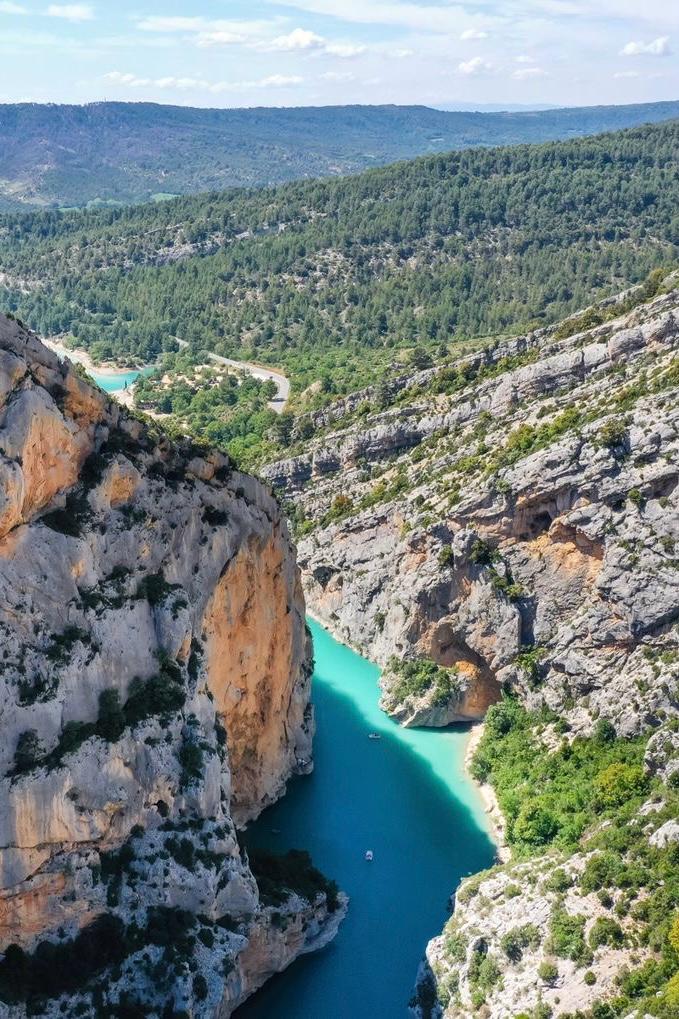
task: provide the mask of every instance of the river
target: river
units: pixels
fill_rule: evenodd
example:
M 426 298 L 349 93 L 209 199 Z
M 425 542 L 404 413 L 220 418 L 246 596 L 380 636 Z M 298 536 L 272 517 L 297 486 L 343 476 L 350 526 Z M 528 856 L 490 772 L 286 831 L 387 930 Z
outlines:
M 291 782 L 287 795 L 247 830 L 248 845 L 284 851 L 290 848 L 308 848 L 316 865 L 336 881 L 351 898 L 349 912 L 335 941 L 319 953 L 304 956 L 268 984 L 234 1014 L 239 1019 L 393 1019 L 407 1016 L 418 964 L 428 939 L 439 932 L 446 920 L 449 896 L 462 876 L 491 865 L 495 854 L 481 800 L 463 765 L 469 732 L 463 726 L 442 731 L 400 728 L 378 709 L 378 668 L 335 640 L 317 624 L 312 622 L 316 661 L 313 698 L 316 708 L 315 769 L 313 775 Z M 363 859 L 367 848 L 375 852 L 372 864 Z M 371 730 L 382 734 L 380 742 L 367 739 Z

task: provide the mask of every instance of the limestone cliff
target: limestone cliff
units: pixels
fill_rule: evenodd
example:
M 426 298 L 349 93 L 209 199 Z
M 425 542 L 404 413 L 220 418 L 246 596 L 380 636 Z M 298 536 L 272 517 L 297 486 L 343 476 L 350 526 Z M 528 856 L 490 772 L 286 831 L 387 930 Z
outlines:
M 292 875 L 277 904 L 264 902 L 235 830 L 283 793 L 288 777 L 310 769 L 313 721 L 310 704 L 311 649 L 304 622 L 304 602 L 293 548 L 278 505 L 264 485 L 232 469 L 226 457 L 153 432 L 65 365 L 16 322 L 0 318 L 0 729 L 0 944 L 6 955 L 0 965 L 0 1015 L 118 1015 L 226 1016 L 270 975 L 333 935 L 344 907 L 329 884 L 302 862 L 306 886 L 316 880 L 317 894 L 301 898 Z M 39 967 L 50 960 L 48 979 Z
M 485 350 L 456 365 L 438 367 L 394 383 L 390 409 L 366 414 L 376 394 L 369 392 L 315 416 L 320 435 L 305 454 L 266 469 L 266 476 L 297 504 L 307 532 L 298 545 L 308 607 L 340 637 L 385 666 L 391 658 L 433 661 L 452 673 L 447 700 L 419 683 L 399 683 L 390 668 L 384 677 L 384 706 L 407 723 L 437 725 L 482 716 L 507 683 L 529 704 L 547 703 L 579 730 L 588 732 L 597 716 L 609 717 L 621 733 L 631 733 L 675 704 L 672 671 L 667 663 L 650 661 L 643 646 L 663 647 L 679 614 L 679 574 L 676 567 L 679 536 L 679 412 L 678 400 L 679 292 L 670 279 L 665 294 L 587 332 L 567 327 L 540 331 Z
M 405 725 L 438 725 L 479 718 L 508 691 L 528 719 L 505 792 L 506 830 L 519 856 L 460 887 L 453 919 L 428 948 L 413 1006 L 418 1017 L 486 1017 L 492 1019 L 678 1015 L 679 977 L 667 933 L 679 901 L 676 878 L 679 679 L 679 291 L 674 273 L 652 298 L 635 291 L 559 325 L 487 347 L 457 363 L 442 364 L 346 399 L 311 416 L 316 435 L 309 447 L 265 472 L 293 504 L 302 535 L 299 551 L 308 606 L 335 634 L 384 666 L 382 706 Z M 549 786 L 573 753 L 584 761 L 563 823 L 550 812 Z M 605 799 L 604 820 L 598 825 L 591 781 L 615 778 L 618 770 L 629 786 Z M 545 786 L 537 790 L 528 787 L 536 761 L 544 762 Z

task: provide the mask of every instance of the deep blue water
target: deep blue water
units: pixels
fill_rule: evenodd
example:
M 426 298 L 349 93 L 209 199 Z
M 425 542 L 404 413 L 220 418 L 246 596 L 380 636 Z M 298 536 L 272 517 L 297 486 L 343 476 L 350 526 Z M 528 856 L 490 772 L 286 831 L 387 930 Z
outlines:
M 460 877 L 491 865 L 495 856 L 479 796 L 462 768 L 469 731 L 462 727 L 442 731 L 401 729 L 378 709 L 378 668 L 331 638 L 321 627 L 312 622 L 316 659 L 313 699 L 316 707 L 315 769 L 313 775 L 293 781 L 285 798 L 264 813 L 246 834 L 249 845 L 279 850 L 307 848 L 316 864 L 351 896 L 349 912 L 335 941 L 320 952 L 302 958 L 273 980 L 236 1012 L 238 1019 L 396 1019 L 406 1016 L 418 965 L 428 939 L 440 931 L 448 916 L 448 900 Z M 366 736 L 373 730 L 381 732 L 381 741 L 370 741 Z M 372 865 L 363 858 L 368 847 L 376 854 Z

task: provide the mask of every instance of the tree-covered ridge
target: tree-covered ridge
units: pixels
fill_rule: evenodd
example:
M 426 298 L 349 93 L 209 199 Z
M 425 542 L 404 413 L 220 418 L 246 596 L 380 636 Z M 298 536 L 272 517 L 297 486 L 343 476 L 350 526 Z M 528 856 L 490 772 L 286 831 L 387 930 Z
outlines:
M 426 153 L 479 146 L 535 142 L 590 134 L 664 120 L 679 115 L 679 102 L 561 109 L 512 113 L 449 112 L 420 106 L 347 106 L 239 109 L 199 109 L 147 103 L 102 102 L 79 106 L 25 103 L 0 105 L 0 208 L 83 205 L 89 203 L 126 203 L 233 186 L 264 186 L 300 178 L 359 172 L 367 168 Z
M 679 241 L 679 122 L 587 139 L 495 150 L 474 150 L 418 159 L 342 180 L 295 183 L 268 191 L 222 193 L 129 210 L 5 217 L 0 221 L 0 270 L 4 275 L 3 304 L 44 334 L 69 333 L 100 356 L 136 354 L 152 360 L 179 335 L 197 349 L 205 347 L 230 356 L 280 365 L 291 376 L 295 393 L 319 379 L 326 398 L 362 386 L 383 374 L 400 349 L 422 344 L 435 351 L 471 337 L 508 332 L 551 321 L 644 277 L 653 266 L 676 259 Z

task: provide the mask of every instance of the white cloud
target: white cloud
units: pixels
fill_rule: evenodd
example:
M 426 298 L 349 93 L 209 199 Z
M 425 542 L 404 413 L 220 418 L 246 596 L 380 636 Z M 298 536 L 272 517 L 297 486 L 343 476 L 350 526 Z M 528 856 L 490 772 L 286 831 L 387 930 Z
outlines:
M 477 40 L 488 38 L 488 34 L 486 31 L 469 28 L 465 30 L 461 33 L 460 38 L 462 41 Z
M 220 30 L 213 30 L 198 33 L 195 38 L 196 46 L 203 48 L 208 48 L 218 46 L 222 46 L 242 44 L 247 41 L 246 37 L 230 31 Z
M 325 40 L 319 35 L 311 31 L 300 28 L 297 28 L 286 35 L 279 36 L 264 45 L 266 49 L 273 51 L 281 51 L 288 52 L 298 50 L 306 50 L 322 48 L 326 45 Z
M 124 73 L 117 71 L 113 71 L 103 75 L 104 79 L 116 84 L 124 85 L 130 87 L 136 87 L 147 86 L 151 83 L 150 79 L 139 77 L 130 73 Z
M 389 50 L 388 55 L 394 58 L 399 59 L 403 59 L 408 58 L 414 55 L 414 50 L 407 48 L 396 48 L 398 49 Z
M 292 7 L 312 13 L 328 16 L 354 23 L 391 25 L 412 29 L 418 32 L 439 32 L 459 34 L 461 8 L 457 3 L 446 5 L 394 0 L 272 0 L 280 6 Z
M 529 55 L 521 54 L 515 58 L 516 62 L 522 64 L 531 64 L 535 63 L 535 59 Z
M 626 44 L 620 52 L 621 56 L 638 56 L 642 55 L 663 56 L 671 55 L 670 41 L 668 36 L 663 36 L 646 43 L 638 41 L 633 41 Z
M 640 72 L 632 70 L 630 71 L 616 72 L 613 77 L 616 79 L 634 79 L 640 77 Z
M 142 18 L 137 21 L 137 27 L 144 31 L 169 33 L 178 32 L 199 32 L 207 27 L 205 19 L 198 17 L 180 17 L 150 16 Z
M 294 75 L 290 76 L 275 74 L 259 80 L 260 81 L 249 83 L 257 88 L 276 87 L 285 87 L 297 85 L 302 83 L 304 79 L 300 76 Z
M 62 5 L 52 4 L 47 7 L 46 16 L 64 19 L 74 23 L 78 23 L 93 20 L 94 16 L 93 8 L 89 5 L 85 4 L 70 4 Z
M 461 62 L 458 66 L 458 72 L 465 76 L 475 76 L 492 72 L 494 69 L 492 64 L 478 56 L 467 61 Z
M 512 75 L 512 78 L 516 80 L 528 80 L 547 76 L 547 72 L 543 69 L 535 66 L 525 67 L 515 70 Z
M 243 43 L 253 43 L 269 36 L 276 22 L 260 20 L 245 21 L 220 19 L 209 19 L 199 16 L 145 16 L 136 19 L 136 26 L 139 30 L 150 33 L 173 34 L 187 34 L 200 46 L 229 45 Z
M 355 80 L 355 75 L 351 72 L 328 71 L 320 75 L 320 78 L 327 81 L 340 82 L 345 82 Z
M 327 43 L 323 51 L 332 56 L 347 59 L 358 56 L 366 52 L 367 47 L 365 45 L 348 43 Z
M 307 52 L 325 53 L 331 56 L 342 58 L 354 57 L 366 51 L 366 46 L 349 42 L 333 42 L 310 30 L 298 27 L 285 34 L 271 36 L 282 19 L 244 21 L 178 16 L 147 16 L 136 19 L 137 28 L 148 33 L 176 34 L 185 35 L 199 48 L 240 45 L 256 49 L 262 52 L 300 53 Z
M 296 75 L 287 76 L 275 74 L 256 80 L 234 81 L 220 81 L 212 82 L 203 78 L 168 76 L 152 79 L 118 71 L 111 71 L 102 76 L 105 80 L 114 84 L 130 88 L 151 87 L 164 90 L 168 89 L 187 91 L 201 90 L 216 94 L 232 91 L 237 92 L 256 89 L 285 88 L 302 84 L 304 79 Z
M 27 9 L 19 5 L 8 0 L 3 0 L 0 4 L 0 13 L 11 15 L 25 15 L 29 13 Z
M 341 58 L 349 58 L 357 56 L 366 51 L 367 47 L 359 44 L 340 42 L 331 42 L 314 32 L 300 28 L 296 28 L 286 35 L 279 36 L 269 41 L 264 41 L 254 44 L 255 48 L 269 52 L 310 52 L 315 51 Z

